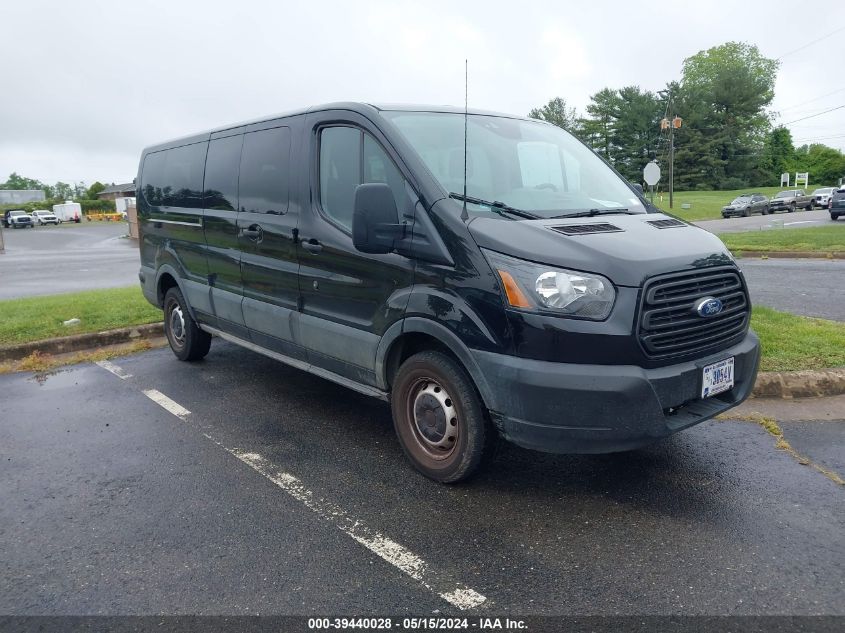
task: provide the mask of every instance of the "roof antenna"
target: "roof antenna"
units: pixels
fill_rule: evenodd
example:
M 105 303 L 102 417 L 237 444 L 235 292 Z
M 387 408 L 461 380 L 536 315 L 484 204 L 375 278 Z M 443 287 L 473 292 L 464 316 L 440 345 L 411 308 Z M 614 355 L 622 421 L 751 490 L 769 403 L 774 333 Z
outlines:
M 464 171 L 463 194 L 463 204 L 461 216 L 461 220 L 465 222 L 468 220 L 467 203 L 467 136 L 468 114 L 468 62 L 465 58 L 465 91 L 464 134 Z

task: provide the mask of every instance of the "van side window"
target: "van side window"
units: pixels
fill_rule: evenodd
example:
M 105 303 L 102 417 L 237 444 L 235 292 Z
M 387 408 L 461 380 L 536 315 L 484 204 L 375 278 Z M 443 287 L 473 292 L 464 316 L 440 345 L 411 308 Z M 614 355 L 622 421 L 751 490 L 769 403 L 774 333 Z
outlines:
M 338 126 L 325 128 L 320 135 L 320 204 L 324 213 L 347 229 L 351 228 L 356 186 L 363 183 L 380 182 L 388 184 L 393 191 L 399 212 L 403 210 L 406 199 L 403 177 L 396 166 L 375 139 L 355 128 Z
M 361 183 L 361 130 L 349 127 L 332 127 L 322 130 L 320 137 L 320 204 L 325 213 L 344 227 L 351 228 L 355 187 Z
M 200 208 L 202 204 L 202 180 L 207 144 L 203 142 L 174 148 L 148 155 L 145 160 L 142 178 L 142 187 L 146 201 L 152 206 L 164 206 L 188 208 Z
M 404 183 L 404 179 L 399 170 L 378 142 L 368 134 L 364 134 L 363 159 L 364 174 L 363 175 L 363 183 L 384 183 L 389 185 L 393 193 L 397 209 L 401 214 L 404 208 L 404 202 L 407 198 Z
M 238 207 L 238 171 L 243 141 L 242 134 L 228 137 L 215 139 L 210 141 L 205 171 L 204 206 L 208 209 L 236 211 Z
M 240 167 L 240 211 L 257 213 L 284 214 L 288 209 L 290 134 L 289 127 L 279 127 L 245 134 Z

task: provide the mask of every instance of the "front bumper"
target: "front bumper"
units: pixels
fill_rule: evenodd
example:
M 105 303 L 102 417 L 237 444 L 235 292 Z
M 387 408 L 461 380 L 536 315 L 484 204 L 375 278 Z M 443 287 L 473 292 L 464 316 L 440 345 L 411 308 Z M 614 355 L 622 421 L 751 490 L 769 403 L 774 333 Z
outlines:
M 654 369 L 646 369 L 636 366 L 583 365 L 546 362 L 474 350 L 473 354 L 491 388 L 493 402 L 488 402 L 492 419 L 505 439 L 523 447 L 553 453 L 605 453 L 632 449 L 652 443 L 673 433 L 708 419 L 743 402 L 751 393 L 758 368 L 760 353 L 759 338 L 750 330 L 743 340 L 730 348 L 697 360 Z M 735 385 L 731 390 L 707 399 L 700 399 L 703 366 L 731 356 L 735 358 Z

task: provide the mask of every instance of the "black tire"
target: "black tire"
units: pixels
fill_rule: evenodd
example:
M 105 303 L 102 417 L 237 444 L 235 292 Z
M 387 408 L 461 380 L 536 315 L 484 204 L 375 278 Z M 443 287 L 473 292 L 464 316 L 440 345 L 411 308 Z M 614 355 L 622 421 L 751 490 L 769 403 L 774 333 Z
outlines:
M 830 215 L 831 221 L 835 221 L 838 219 L 839 215 L 831 213 Z
M 741 213 L 742 217 L 749 217 L 749 211 L 746 207 Z
M 211 335 L 199 328 L 191 316 L 183 296 L 178 287 L 174 287 L 169 289 L 165 295 L 163 306 L 165 332 L 172 351 L 179 360 L 186 361 L 193 361 L 202 359 L 208 354 L 211 342 Z
M 393 381 L 391 403 L 395 430 L 404 453 L 417 470 L 433 480 L 443 483 L 455 483 L 471 477 L 493 455 L 498 434 L 487 417 L 487 412 L 471 379 L 460 364 L 446 354 L 435 351 L 426 351 L 411 356 L 401 365 Z
M 788 213 L 792 213 L 796 210 L 796 206 L 795 203 L 791 203 L 788 208 Z

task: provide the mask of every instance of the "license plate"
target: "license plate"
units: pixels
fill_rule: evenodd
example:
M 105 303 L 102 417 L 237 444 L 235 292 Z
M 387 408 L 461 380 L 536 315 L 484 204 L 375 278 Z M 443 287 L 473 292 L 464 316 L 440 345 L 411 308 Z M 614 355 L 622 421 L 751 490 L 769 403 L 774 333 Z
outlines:
M 729 358 L 703 367 L 703 376 L 701 397 L 706 398 L 731 389 L 734 385 L 734 357 Z

